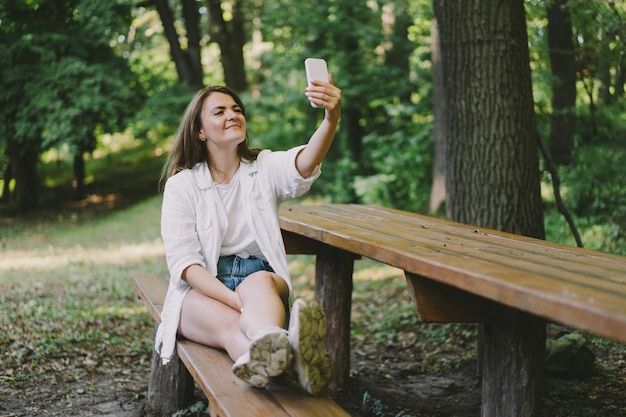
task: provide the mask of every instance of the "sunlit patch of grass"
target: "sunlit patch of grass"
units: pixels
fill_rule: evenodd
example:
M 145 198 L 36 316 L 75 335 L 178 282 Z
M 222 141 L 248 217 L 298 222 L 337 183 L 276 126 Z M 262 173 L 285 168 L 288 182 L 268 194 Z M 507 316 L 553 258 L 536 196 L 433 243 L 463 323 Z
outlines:
M 399 278 L 404 279 L 404 271 L 369 259 L 363 259 L 355 262 L 355 271 L 353 277 L 354 281 L 367 281 L 386 280 L 399 277 Z
M 25 275 L 39 274 L 43 271 L 81 266 L 114 265 L 122 265 L 150 260 L 151 258 L 164 257 L 163 246 L 160 240 L 127 245 L 111 245 L 100 248 L 88 248 L 76 247 L 65 249 L 50 247 L 40 251 L 8 251 L 8 257 L 0 259 L 0 272 L 5 273 L 11 272 L 7 280 L 9 282 L 11 276 L 20 276 L 16 279 L 24 279 Z

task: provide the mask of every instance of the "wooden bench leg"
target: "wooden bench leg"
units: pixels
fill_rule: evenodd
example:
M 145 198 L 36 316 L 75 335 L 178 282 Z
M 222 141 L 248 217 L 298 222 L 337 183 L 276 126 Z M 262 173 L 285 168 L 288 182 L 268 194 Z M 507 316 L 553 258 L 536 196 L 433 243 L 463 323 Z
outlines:
M 500 417 L 505 416 L 534 417 L 539 416 L 540 407 L 539 403 L 545 353 L 546 329 L 545 321 L 535 316 L 501 305 L 491 320 L 483 325 L 480 352 L 482 367 L 482 417 Z
M 354 266 L 355 255 L 329 246 L 318 252 L 316 259 L 316 273 L 315 278 L 316 298 L 324 310 L 327 318 L 327 334 L 325 342 L 334 364 L 334 372 L 333 379 L 329 386 L 331 391 L 341 388 L 349 377 L 350 363 L 350 324 L 352 285 L 352 277 Z
M 177 411 L 182 409 L 189 405 L 193 399 L 194 395 L 194 380 L 176 353 L 170 362 L 164 366 L 160 357 L 154 350 L 153 353 L 146 405 L 146 415 L 155 416 L 170 416 Z M 156 332 L 156 325 L 154 329 L 154 335 Z

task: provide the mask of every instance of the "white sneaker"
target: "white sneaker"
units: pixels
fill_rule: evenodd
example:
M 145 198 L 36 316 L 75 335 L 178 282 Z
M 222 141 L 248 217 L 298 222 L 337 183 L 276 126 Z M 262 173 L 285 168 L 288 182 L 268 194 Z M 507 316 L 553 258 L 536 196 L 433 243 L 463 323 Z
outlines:
M 289 327 L 289 338 L 292 344 L 294 359 L 294 368 L 301 386 L 312 395 L 317 395 L 326 387 L 332 378 L 333 370 L 333 364 L 324 346 L 324 337 L 326 333 L 326 320 L 323 310 L 317 302 L 310 300 L 297 299 L 294 303 L 291 312 Z
M 261 332 L 252 342 L 247 353 L 241 356 L 234 364 L 232 369 L 236 376 L 254 387 L 265 387 L 269 382 L 270 377 L 274 377 L 283 373 L 289 367 L 291 360 L 291 346 L 285 330 L 278 327 L 275 327 Z

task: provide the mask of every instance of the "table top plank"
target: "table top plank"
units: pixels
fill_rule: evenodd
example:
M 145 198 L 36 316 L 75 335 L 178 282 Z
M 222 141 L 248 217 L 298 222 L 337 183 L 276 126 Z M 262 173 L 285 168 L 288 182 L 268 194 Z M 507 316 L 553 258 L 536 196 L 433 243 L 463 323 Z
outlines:
M 396 222 L 370 223 L 365 225 L 371 232 L 387 233 L 392 227 L 396 229 L 392 234 L 415 244 L 421 244 L 433 250 L 446 250 L 453 251 L 455 255 L 487 260 L 496 264 L 502 264 L 503 267 L 526 271 L 559 280 L 613 290 L 613 281 L 626 285 L 626 273 L 624 273 L 624 260 L 606 259 L 602 258 L 601 263 L 596 262 L 599 253 L 593 252 L 590 258 L 587 253 L 577 253 L 573 247 L 565 246 L 545 248 L 544 241 L 524 241 L 523 245 L 502 235 L 493 235 L 474 228 L 470 231 L 463 229 L 459 232 L 451 226 L 449 228 L 421 226 L 399 218 Z M 354 222 L 355 227 L 365 227 Z
M 404 270 L 549 319 L 626 342 L 626 258 L 497 231 L 473 227 L 435 218 L 373 206 L 328 204 L 317 206 L 286 206 L 281 209 L 281 227 L 285 230 L 379 261 Z

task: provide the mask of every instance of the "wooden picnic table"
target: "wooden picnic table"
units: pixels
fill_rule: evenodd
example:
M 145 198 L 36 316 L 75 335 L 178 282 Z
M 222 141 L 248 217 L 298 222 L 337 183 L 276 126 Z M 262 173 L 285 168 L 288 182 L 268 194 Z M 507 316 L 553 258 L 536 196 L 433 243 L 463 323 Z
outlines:
M 280 209 L 280 222 L 287 252 L 316 254 L 316 296 L 326 311 L 328 323 L 327 343 L 337 367 L 332 386 L 339 388 L 348 378 L 350 359 L 350 318 L 353 264 L 355 259 L 366 257 L 403 270 L 418 313 L 425 322 L 483 322 L 482 370 L 483 416 L 535 416 L 538 409 L 538 389 L 541 383 L 545 350 L 545 322 L 559 323 L 626 343 L 626 257 L 613 255 L 477 227 L 383 207 L 339 204 L 285 205 Z

